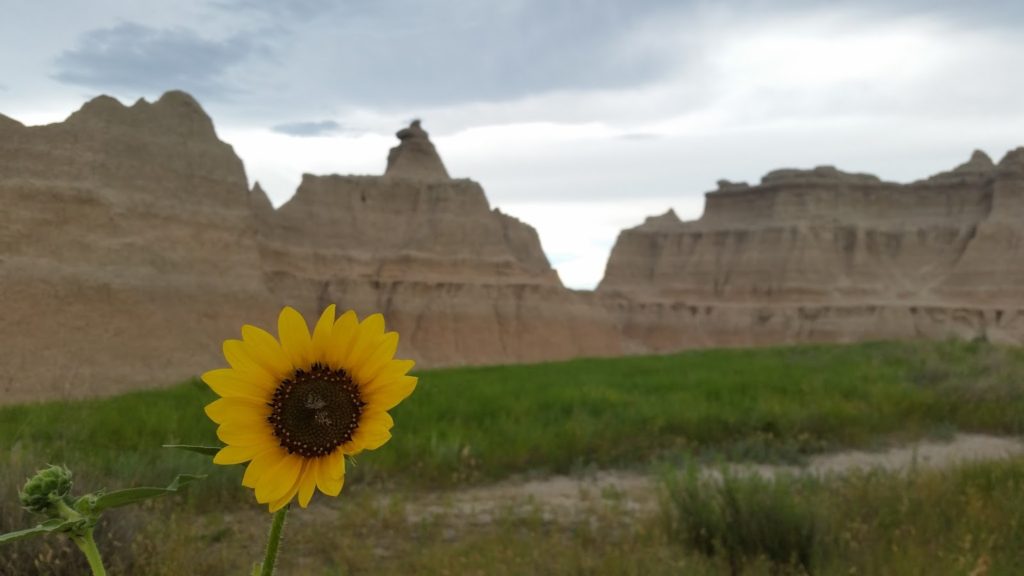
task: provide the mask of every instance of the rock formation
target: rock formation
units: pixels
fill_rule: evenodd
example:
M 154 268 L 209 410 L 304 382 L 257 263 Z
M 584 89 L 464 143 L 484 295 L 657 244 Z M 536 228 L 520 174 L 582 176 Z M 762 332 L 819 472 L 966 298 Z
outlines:
M 141 100 L 128 108 L 108 96 L 92 100 L 62 123 L 32 128 L 0 115 L 0 285 L 8 314 L 0 331 L 5 353 L 0 364 L 0 403 L 101 394 L 171 384 L 221 364 L 220 341 L 236 336 L 243 322 L 272 327 L 279 307 L 288 303 L 312 315 L 331 302 L 364 315 L 382 311 L 402 336 L 401 353 L 419 360 L 422 366 L 536 360 L 619 353 L 618 342 L 610 316 L 562 286 L 543 253 L 534 229 L 489 207 L 480 185 L 468 180 L 451 180 L 418 121 L 398 134 L 402 143 L 390 152 L 387 176 L 305 176 L 294 198 L 276 212 L 258 184 L 249 190 L 241 161 L 216 135 L 211 121 L 189 95 L 171 91 L 152 104 Z
M 383 176 L 305 176 L 294 197 L 276 211 L 257 182 L 250 190 L 240 159 L 216 135 L 210 117 L 185 93 L 171 91 L 152 104 L 142 100 L 129 107 L 105 96 L 92 100 L 62 123 L 30 128 L 0 114 L 0 288 L 7 314 L 0 328 L 0 403 L 102 394 L 167 385 L 222 364 L 220 341 L 236 336 L 243 322 L 272 327 L 279 308 L 289 303 L 311 317 L 331 302 L 364 315 L 380 311 L 401 335 L 400 354 L 428 366 L 519 362 L 671 351 L 692 347 L 915 337 L 962 337 L 1020 343 L 1024 332 L 1024 149 L 1014 150 L 996 164 L 981 152 L 951 171 L 905 186 L 829 167 L 771 172 L 757 185 L 720 181 L 699 221 L 683 222 L 671 211 L 621 233 L 597 292 L 576 292 L 564 288 L 545 257 L 535 229 L 491 207 L 478 183 L 450 177 L 419 121 L 400 131 Z
M 692 345 L 723 345 L 935 336 L 979 337 L 1006 342 L 1024 342 L 1024 149 L 1017 149 L 995 165 L 980 151 L 952 171 L 906 185 L 884 182 L 871 175 L 845 173 L 828 166 L 807 170 L 780 170 L 768 173 L 756 187 L 721 181 L 718 190 L 706 194 L 705 216 L 695 222 L 681 222 L 671 212 L 621 233 L 611 255 L 598 294 L 625 300 L 625 324 L 635 327 L 641 346 L 672 349 Z M 651 325 L 659 326 L 659 334 L 650 334 Z
M 434 146 L 428 138 L 428 133 L 421 128 L 420 120 L 414 120 L 409 127 L 401 130 L 396 134 L 400 141 L 399 145 L 393 148 L 389 152 L 385 176 L 396 178 L 406 178 L 424 180 L 448 180 L 449 176 Z
M 402 337 L 402 351 L 426 365 L 445 365 L 529 361 L 618 353 L 618 339 L 609 317 L 597 309 L 589 309 L 583 298 L 564 288 L 542 252 L 536 232 L 530 227 L 490 207 L 479 184 L 469 180 L 430 180 L 364 176 L 305 176 L 294 197 L 260 224 L 261 254 L 269 288 L 276 295 L 310 313 L 332 302 L 365 313 L 382 311 Z
M 141 100 L 128 108 L 108 96 L 94 99 L 62 123 L 30 128 L 5 118 L 0 124 L 0 282 L 6 318 L 0 325 L 0 342 L 5 350 L 0 365 L 0 389 L 5 403 L 57 395 L 77 396 L 160 385 L 187 377 L 218 361 L 218 340 L 237 332 L 239 319 L 250 313 L 265 320 L 273 301 L 263 282 L 243 166 L 231 147 L 217 139 L 211 121 L 190 95 L 171 91 L 152 104 Z

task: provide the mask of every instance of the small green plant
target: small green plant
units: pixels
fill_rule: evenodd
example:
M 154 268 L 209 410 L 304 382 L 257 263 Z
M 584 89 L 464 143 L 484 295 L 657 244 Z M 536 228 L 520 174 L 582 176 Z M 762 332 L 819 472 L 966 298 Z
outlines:
M 0 545 L 34 536 L 55 533 L 66 534 L 85 555 L 94 576 L 106 575 L 105 569 L 93 536 L 94 529 L 104 511 L 176 492 L 186 485 L 203 476 L 179 475 L 167 488 L 143 487 L 86 494 L 76 498 L 71 495 L 72 473 L 67 467 L 51 465 L 30 477 L 19 493 L 19 498 L 25 510 L 47 518 L 35 527 L 0 535 Z
M 801 481 L 790 479 L 767 480 L 755 474 L 742 476 L 723 468 L 720 476 L 702 476 L 692 466 L 685 475 L 667 474 L 665 478 L 665 501 L 662 507 L 667 534 L 673 540 L 705 556 L 725 558 L 732 574 L 739 574 L 750 561 L 761 559 L 770 562 L 774 572 L 793 570 L 810 574 L 819 553 L 821 535 L 820 520 L 812 505 L 804 497 Z

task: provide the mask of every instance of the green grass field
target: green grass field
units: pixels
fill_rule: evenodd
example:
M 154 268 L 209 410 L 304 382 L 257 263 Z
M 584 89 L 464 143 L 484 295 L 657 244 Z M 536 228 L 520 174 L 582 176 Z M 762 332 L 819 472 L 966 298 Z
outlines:
M 415 492 L 421 490 L 455 489 L 516 476 L 530 476 L 608 468 L 650 468 L 691 458 L 797 462 L 809 454 L 848 447 L 868 447 L 960 431 L 1018 434 L 1024 429 L 1024 351 L 976 343 L 874 343 L 844 346 L 805 346 L 768 349 L 695 351 L 670 356 L 580 360 L 546 364 L 423 371 L 415 394 L 392 412 L 396 422 L 393 440 L 379 451 L 364 453 L 349 470 L 348 487 Z M 0 530 L 9 530 L 30 520 L 17 510 L 16 489 L 28 473 L 46 463 L 64 463 L 74 470 L 83 490 L 145 484 L 164 484 L 178 472 L 207 473 L 210 477 L 173 503 L 198 513 L 222 509 L 252 509 L 251 492 L 238 486 L 242 468 L 213 467 L 202 456 L 159 448 L 166 443 L 215 444 L 214 427 L 201 408 L 215 397 L 198 380 L 170 388 L 82 402 L 59 402 L 0 408 L 0 451 L 4 472 L 0 480 Z M 648 541 L 617 540 L 614 546 L 641 546 L 673 567 L 690 556 L 685 547 L 674 546 L 665 529 L 647 526 Z M 517 525 L 514 532 L 532 547 L 534 533 Z M 722 560 L 700 556 L 694 565 L 708 562 L 713 574 Z M 499 543 L 499 535 L 485 530 L 472 537 Z M 638 563 L 635 573 L 653 573 Z M 141 523 L 139 512 L 124 515 Z

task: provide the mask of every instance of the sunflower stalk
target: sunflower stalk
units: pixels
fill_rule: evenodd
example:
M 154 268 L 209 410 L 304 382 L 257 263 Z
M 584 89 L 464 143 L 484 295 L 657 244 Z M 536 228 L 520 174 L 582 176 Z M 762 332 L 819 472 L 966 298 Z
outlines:
M 275 570 L 278 551 L 286 518 L 290 505 L 286 505 L 275 513 L 272 520 L 264 561 L 260 566 L 259 576 L 272 576 Z

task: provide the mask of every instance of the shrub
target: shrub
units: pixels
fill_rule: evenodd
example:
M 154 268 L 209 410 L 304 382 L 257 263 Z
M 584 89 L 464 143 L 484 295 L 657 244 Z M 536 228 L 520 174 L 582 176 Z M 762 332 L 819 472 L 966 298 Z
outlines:
M 684 476 L 667 473 L 662 510 L 666 531 L 670 539 L 706 556 L 724 558 L 733 574 L 739 574 L 745 564 L 753 560 L 767 560 L 775 573 L 789 572 L 810 573 L 820 553 L 821 519 L 807 496 L 810 481 L 782 477 L 767 480 L 756 474 L 738 474 L 725 469 L 718 475 L 701 475 L 692 467 Z

